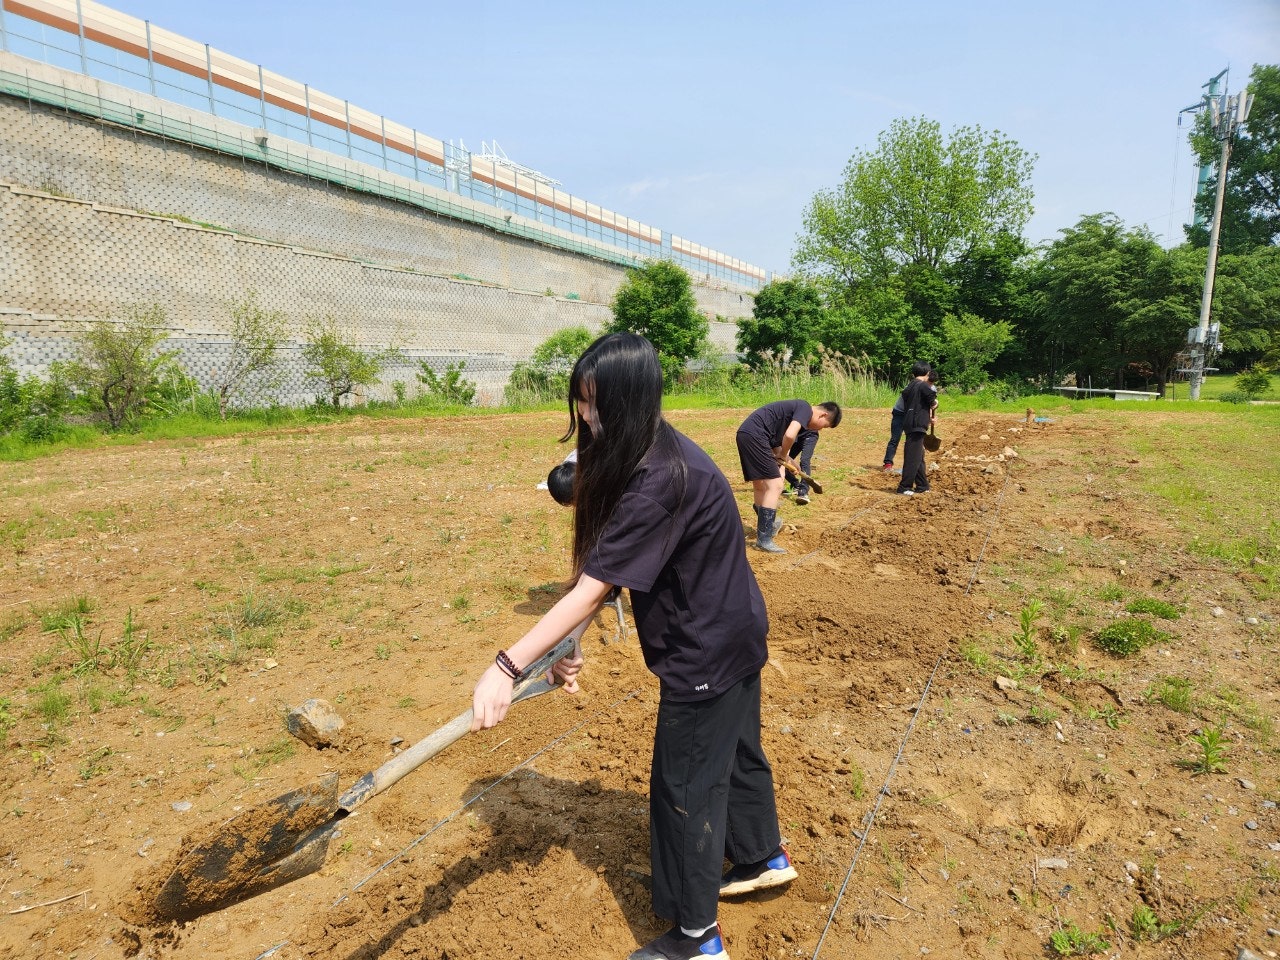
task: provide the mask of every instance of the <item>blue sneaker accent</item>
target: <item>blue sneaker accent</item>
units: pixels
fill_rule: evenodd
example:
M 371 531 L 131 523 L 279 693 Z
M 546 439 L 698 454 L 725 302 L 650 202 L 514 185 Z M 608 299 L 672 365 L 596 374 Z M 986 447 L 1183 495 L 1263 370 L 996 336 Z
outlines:
M 705 960 L 728 960 L 718 923 L 699 937 L 692 937 L 685 934 L 677 925 L 629 955 L 628 960 Z
M 785 848 L 780 846 L 776 852 L 764 861 L 753 864 L 735 865 L 724 875 L 720 888 L 720 896 L 735 896 L 783 885 L 795 879 L 798 875 Z

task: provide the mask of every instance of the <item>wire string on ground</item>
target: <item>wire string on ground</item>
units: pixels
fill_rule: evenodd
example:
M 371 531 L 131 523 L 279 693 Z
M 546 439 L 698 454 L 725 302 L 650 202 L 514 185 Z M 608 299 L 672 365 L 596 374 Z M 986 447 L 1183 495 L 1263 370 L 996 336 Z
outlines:
M 840 889 L 831 908 L 828 918 L 813 954 L 811 960 L 817 960 L 830 927 L 834 920 L 851 879 L 860 855 L 867 841 L 884 797 L 888 795 L 888 787 L 902 755 L 915 723 L 922 710 L 937 671 L 943 658 L 939 656 L 930 675 L 916 709 L 901 740 L 897 753 L 891 763 L 884 782 L 878 792 L 874 806 L 864 819 L 862 833 L 859 843 Z

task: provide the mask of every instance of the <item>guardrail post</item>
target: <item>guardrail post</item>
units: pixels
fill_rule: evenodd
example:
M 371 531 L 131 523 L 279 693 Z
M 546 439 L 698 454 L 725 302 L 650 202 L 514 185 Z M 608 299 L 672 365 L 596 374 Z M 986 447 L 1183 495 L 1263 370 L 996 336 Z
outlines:
M 147 50 L 147 68 L 149 87 L 149 91 L 152 96 L 156 96 L 156 85 L 154 73 L 154 60 L 151 31 L 151 25 L 149 20 L 145 21 L 144 20 Z
M 84 24 L 83 21 L 81 0 L 76 0 L 76 5 L 79 53 L 81 62 L 81 70 L 83 74 L 88 74 L 87 63 L 87 56 L 85 46 Z

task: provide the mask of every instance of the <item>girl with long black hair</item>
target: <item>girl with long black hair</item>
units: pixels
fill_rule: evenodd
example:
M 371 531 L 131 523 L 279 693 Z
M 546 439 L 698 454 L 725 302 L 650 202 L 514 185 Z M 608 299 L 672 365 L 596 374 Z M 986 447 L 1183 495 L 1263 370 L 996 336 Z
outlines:
M 675 922 L 673 928 L 631 954 L 629 960 L 728 960 L 716 919 L 718 899 L 788 883 L 797 875 L 780 840 L 772 773 L 760 743 L 760 671 L 767 659 L 767 614 L 742 542 L 740 513 L 728 482 L 707 453 L 664 421 L 661 410 L 663 373 L 655 348 L 642 336 L 617 332 L 597 339 L 576 362 L 570 379 L 568 439 L 578 434 L 578 472 L 574 498 L 574 587 L 480 677 L 473 695 L 474 729 L 492 727 L 506 715 L 515 678 L 566 635 L 580 636 L 613 584 L 628 588 L 645 662 L 661 683 L 650 780 L 650 822 L 654 912 Z M 579 650 L 552 668 L 569 692 L 575 692 L 583 658 Z M 722 876 L 726 856 L 734 866 Z

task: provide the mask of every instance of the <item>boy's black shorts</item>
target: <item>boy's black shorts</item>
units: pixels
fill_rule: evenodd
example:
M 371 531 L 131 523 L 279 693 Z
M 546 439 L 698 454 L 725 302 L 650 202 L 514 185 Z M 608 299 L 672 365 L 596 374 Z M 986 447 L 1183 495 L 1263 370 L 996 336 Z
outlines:
M 744 480 L 750 481 L 774 479 L 781 477 L 780 466 L 766 439 L 752 432 L 739 430 L 736 435 L 736 439 Z

